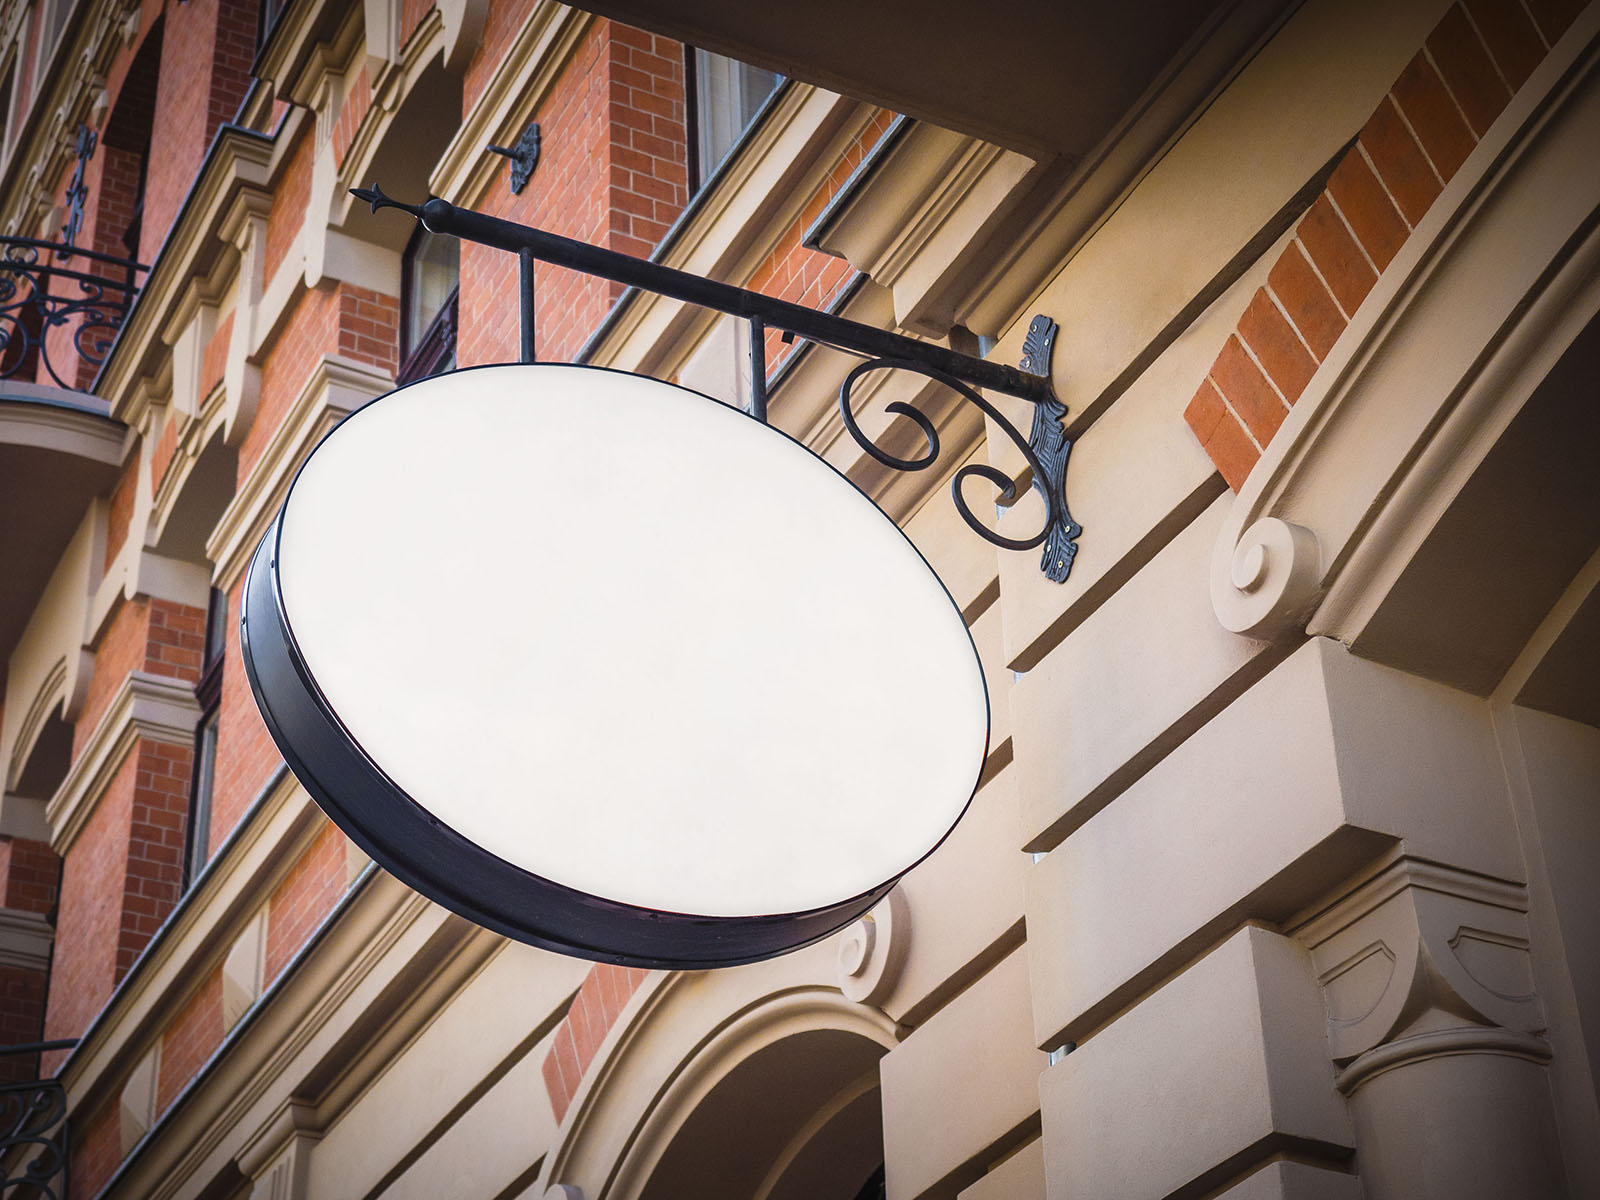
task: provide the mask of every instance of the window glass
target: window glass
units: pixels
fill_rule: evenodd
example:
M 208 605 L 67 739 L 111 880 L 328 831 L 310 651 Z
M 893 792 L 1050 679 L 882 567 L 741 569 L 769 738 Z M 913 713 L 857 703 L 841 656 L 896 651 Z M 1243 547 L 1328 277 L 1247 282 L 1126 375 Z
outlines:
M 459 240 L 454 237 L 435 235 L 419 229 L 420 235 L 407 255 L 405 267 L 406 271 L 407 311 L 405 315 L 405 351 L 414 350 L 457 286 L 459 277 Z
M 459 271 L 459 239 L 429 233 L 420 226 L 405 251 L 402 264 L 401 364 L 396 381 L 404 383 L 452 370 L 455 365 L 455 321 Z
M 691 51 L 691 73 L 693 77 L 697 176 L 693 183 L 697 187 L 715 171 L 783 78 L 776 73 L 700 49 Z
M 213 588 L 209 599 L 201 675 L 195 691 L 203 712 L 196 731 L 184 860 L 184 888 L 188 887 L 199 874 L 209 859 L 211 815 L 214 786 L 222 676 L 225 656 L 228 603 L 226 593 Z

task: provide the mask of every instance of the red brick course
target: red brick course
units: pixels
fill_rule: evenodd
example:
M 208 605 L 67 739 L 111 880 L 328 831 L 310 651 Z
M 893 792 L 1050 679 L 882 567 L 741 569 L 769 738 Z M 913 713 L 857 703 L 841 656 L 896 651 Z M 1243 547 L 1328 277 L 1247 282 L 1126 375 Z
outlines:
M 155 1110 L 158 1115 L 165 1112 L 176 1097 L 221 1043 L 224 1033 L 222 1003 L 222 973 L 220 965 L 212 971 L 201 986 L 185 1003 L 167 1027 L 161 1039 Z
M 590 26 L 535 116 L 542 128 L 544 152 L 535 175 L 521 196 L 511 196 L 501 175 L 474 202 L 474 207 L 637 256 L 649 256 L 688 200 L 683 53 L 680 43 L 599 19 Z M 504 298 L 516 293 L 516 261 L 512 256 L 479 246 L 462 245 L 458 361 L 463 365 L 514 359 L 518 344 L 517 311 Z M 538 356 L 559 361 L 574 357 L 621 292 L 620 286 L 541 263 L 536 268 Z M 487 72 L 532 6 L 524 3 L 491 4 L 485 45 L 468 70 L 464 102 L 470 106 L 487 80 Z
M 95 665 L 82 712 L 75 724 L 73 756 L 76 761 L 129 673 L 136 670 L 177 678 L 192 683 L 198 680 L 204 646 L 205 611 L 166 600 L 118 601 L 97 647 Z
M 134 505 L 137 481 L 140 468 L 140 455 L 136 450 L 129 455 L 109 499 L 106 545 L 103 566 L 108 568 L 120 551 L 128 536 Z
M 19 1044 L 37 1041 L 41 1038 L 45 1005 L 46 971 L 13 965 L 0 965 L 0 1044 Z M 0 1055 L 0 1084 L 28 1083 L 40 1078 L 38 1053 Z
M 605 1037 L 633 994 L 648 975 L 646 970 L 599 964 L 590 970 L 573 1001 L 568 1013 L 556 1030 L 542 1067 L 545 1084 L 558 1122 L 563 1119 L 587 1069 Z
M 1185 411 L 1186 421 L 1229 484 L 1236 491 L 1312 377 L 1311 360 L 1322 362 L 1376 281 L 1482 136 L 1582 7 L 1576 0 L 1535 0 L 1525 9 L 1514 0 L 1472 0 L 1451 7 L 1382 101 L 1297 228 L 1295 238 L 1271 268 L 1267 287 L 1258 291 Z
M 264 979 L 268 985 L 275 979 L 312 932 L 333 908 L 347 887 L 348 840 L 336 826 L 327 823 L 274 891 L 269 902 L 266 935 Z
M 122 1161 L 120 1115 L 118 1100 L 122 1086 L 119 1082 L 99 1109 L 87 1117 L 75 1114 L 72 1121 L 69 1200 L 87 1200 L 97 1194 Z
M 238 620 L 228 620 L 225 632 L 225 653 L 218 721 L 218 736 L 211 808 L 210 852 L 214 854 L 260 792 L 283 762 L 256 708 L 241 658 Z M 232 615 L 241 612 L 243 580 L 239 580 L 229 595 L 228 610 Z
M 48 916 L 56 904 L 60 879 L 60 861 L 46 843 L 18 838 L 0 837 L 0 907 Z

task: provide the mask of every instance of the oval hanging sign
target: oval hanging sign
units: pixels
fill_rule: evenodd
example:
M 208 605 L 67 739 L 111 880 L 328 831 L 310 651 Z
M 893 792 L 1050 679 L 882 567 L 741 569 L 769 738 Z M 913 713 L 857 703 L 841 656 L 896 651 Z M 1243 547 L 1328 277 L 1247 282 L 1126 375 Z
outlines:
M 597 960 L 647 967 L 705 968 L 767 958 L 824 937 L 865 912 L 950 832 L 973 795 L 988 745 L 988 701 L 975 648 L 951 596 L 901 531 L 840 473 L 791 438 L 699 393 L 637 375 L 571 364 L 471 368 L 405 386 L 350 414 L 311 453 L 251 562 L 241 620 L 247 673 L 266 724 L 296 776 L 341 828 L 389 871 L 430 898 L 491 929 L 542 947 Z

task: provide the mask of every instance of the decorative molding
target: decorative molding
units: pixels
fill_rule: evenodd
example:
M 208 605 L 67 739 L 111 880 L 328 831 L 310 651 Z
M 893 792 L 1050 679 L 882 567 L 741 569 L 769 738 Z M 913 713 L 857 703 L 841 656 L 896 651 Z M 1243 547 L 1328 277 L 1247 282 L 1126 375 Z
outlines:
M 138 740 L 189 746 L 201 713 L 191 683 L 134 670 L 129 674 L 80 752 L 55 795 L 49 800 L 46 811 L 52 832 L 51 847 L 56 854 L 65 856 L 99 799 Z
M 242 574 L 250 557 L 282 503 L 295 472 L 326 432 L 347 413 L 393 386 L 391 377 L 371 366 L 339 357 L 326 356 L 317 363 L 300 392 L 271 437 L 260 458 L 223 513 L 207 543 L 207 556 L 214 564 L 214 584 L 228 591 Z
M 158 1042 L 143 1056 L 128 1077 L 121 1090 L 118 1103 L 121 1150 L 124 1155 L 146 1134 L 156 1115 L 156 1101 L 160 1047 Z
M 837 961 L 840 991 L 850 1000 L 863 1005 L 878 1006 L 893 992 L 909 956 L 911 941 L 910 908 L 902 886 L 896 885 L 875 908 L 843 932 L 838 941 Z
M 1534 989 L 1525 887 L 1403 857 L 1297 930 L 1296 935 L 1308 948 L 1328 1007 L 1328 1033 L 1331 1056 L 1344 1071 L 1340 1085 L 1348 1092 L 1375 1073 L 1421 1058 L 1482 1049 L 1547 1059 L 1548 1047 L 1537 1036 L 1546 1026 Z
M 307 1194 L 310 1156 L 321 1135 L 313 1105 L 297 1100 L 289 1100 L 282 1105 L 235 1157 L 241 1171 L 254 1181 L 249 1200 L 304 1200 Z
M 223 961 L 222 970 L 222 1019 L 225 1032 L 233 1027 L 260 995 L 264 985 L 265 952 L 268 911 L 264 906 L 234 941 Z
M 228 231 L 229 218 L 244 196 L 256 206 L 269 205 L 275 139 L 223 125 L 193 187 L 146 280 L 145 285 L 102 370 L 96 389 L 114 402 L 114 415 L 127 420 L 139 375 L 156 374 L 168 357 L 166 345 L 157 332 L 166 328 L 197 278 L 215 280 L 230 269 L 230 263 L 217 261 L 237 252 Z
M 23 910 L 0 908 L 0 965 L 42 972 L 49 968 L 55 929 L 44 916 Z
M 50 839 L 50 828 L 46 812 L 46 802 L 41 799 L 7 792 L 0 795 L 0 836 L 48 843 Z
M 428 181 L 432 193 L 460 205 L 470 205 L 491 185 L 500 160 L 483 152 L 485 144 L 516 137 L 533 118 L 594 18 L 592 14 L 548 0 L 537 1 L 443 154 Z M 451 63 L 450 25 L 454 17 L 443 10 L 446 65 Z M 466 11 L 482 5 L 485 0 L 455 0 L 443 7 Z
M 444 65 L 449 71 L 460 72 L 467 66 L 481 42 L 490 6 L 490 0 L 437 0 L 436 8 L 441 18 L 444 36 Z
M 1592 224 L 1593 197 L 1578 190 L 1535 183 L 1587 158 L 1600 129 L 1595 93 L 1600 89 L 1600 58 L 1590 44 L 1600 25 L 1600 10 L 1588 10 L 1543 61 L 1416 226 L 1317 371 L 1241 487 L 1217 540 L 1211 571 L 1212 602 L 1220 622 L 1233 631 L 1282 637 L 1306 631 L 1351 642 L 1436 518 L 1541 377 L 1553 344 L 1573 336 L 1600 306 L 1600 238 Z M 1522 275 L 1503 269 L 1508 221 L 1530 242 Z M 1470 320 L 1463 320 L 1460 298 L 1469 278 L 1477 283 Z M 1531 270 L 1542 246 L 1559 255 L 1543 275 Z

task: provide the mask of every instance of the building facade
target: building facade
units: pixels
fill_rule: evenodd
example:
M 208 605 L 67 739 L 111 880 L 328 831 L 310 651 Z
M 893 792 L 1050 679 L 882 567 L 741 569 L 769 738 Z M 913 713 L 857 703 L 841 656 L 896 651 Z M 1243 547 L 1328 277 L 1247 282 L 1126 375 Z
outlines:
M 7 1102 L 66 1155 L 43 1183 L 70 1197 L 906 1200 L 1600 1198 L 1600 322 L 1600 7 L 1571 0 L 1199 0 L 1114 12 L 1086 3 L 725 6 L 702 0 L 595 0 L 596 13 L 537 0 L 10 0 L 0 5 L 0 989 Z M 238 651 L 241 577 L 299 462 L 340 417 L 403 380 L 518 355 L 515 259 L 426 234 L 348 194 L 373 180 L 404 200 L 430 195 L 1015 365 L 1036 314 L 1060 323 L 1050 367 L 1073 443 L 1065 494 L 1084 533 L 1065 584 L 965 527 L 946 486 L 962 464 L 986 464 L 1026 483 L 1026 462 L 982 413 L 923 376 L 877 371 L 854 393 L 864 429 L 899 455 L 921 444 L 892 403 L 926 412 L 944 448 L 933 470 L 893 473 L 851 439 L 836 409 L 848 355 L 769 338 L 769 419 L 843 471 L 899 522 L 941 576 L 974 634 L 991 696 L 991 752 L 967 818 L 867 919 L 794 955 L 718 972 L 601 967 L 508 942 L 427 901 L 366 860 L 287 772 L 255 709 Z M 739 405 L 750 389 L 743 328 L 732 319 L 541 264 L 537 353 L 665 377 Z M 483 594 L 442 637 L 450 653 L 490 655 L 518 600 Z M 1024 538 L 1040 521 L 1040 497 L 1023 487 L 994 528 Z M 12 1180 L 41 1145 L 21 1141 L 0 1156 Z M 539 513 L 504 514 L 507 555 Z M 1026 402 L 991 399 L 1025 429 Z

